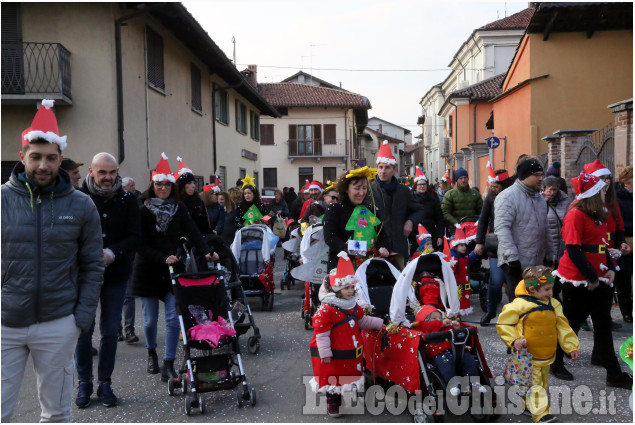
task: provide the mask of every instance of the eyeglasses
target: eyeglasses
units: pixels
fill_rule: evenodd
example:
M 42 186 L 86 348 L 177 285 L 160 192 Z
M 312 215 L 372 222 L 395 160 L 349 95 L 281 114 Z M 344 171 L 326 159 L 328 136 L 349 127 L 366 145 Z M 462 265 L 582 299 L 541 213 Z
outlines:
M 169 182 L 154 182 L 154 185 L 157 187 L 166 188 L 171 186 L 171 183 Z
M 537 173 L 533 173 L 532 175 L 539 178 L 544 178 L 545 175 L 544 172 L 535 172 Z

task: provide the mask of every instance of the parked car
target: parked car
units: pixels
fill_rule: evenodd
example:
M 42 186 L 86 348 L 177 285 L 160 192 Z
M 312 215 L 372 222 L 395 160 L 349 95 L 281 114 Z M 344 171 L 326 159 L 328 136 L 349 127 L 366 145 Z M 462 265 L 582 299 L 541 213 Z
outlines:
M 275 197 L 275 190 L 278 188 L 272 187 L 263 187 L 261 190 L 261 198 L 264 204 L 268 207 L 270 207 Z

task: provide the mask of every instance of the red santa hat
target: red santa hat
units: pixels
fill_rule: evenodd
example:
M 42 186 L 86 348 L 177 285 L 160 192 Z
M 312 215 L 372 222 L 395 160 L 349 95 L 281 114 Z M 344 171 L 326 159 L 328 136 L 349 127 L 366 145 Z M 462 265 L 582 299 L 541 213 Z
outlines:
M 446 261 L 450 262 L 449 261 L 453 258 L 452 257 L 450 250 L 450 245 L 448 240 L 446 236 L 444 236 L 444 254 Z
M 189 173 L 189 174 L 193 174 L 192 170 L 188 168 L 186 164 L 183 161 L 181 157 L 177 156 L 178 166 L 178 170 L 174 173 L 174 177 L 177 181 L 182 175 Z
M 427 181 L 427 178 L 421 168 L 417 166 L 416 169 L 416 173 L 414 179 L 415 185 L 419 180 L 423 180 Z
M 331 273 L 329 277 L 330 279 L 330 287 L 336 292 L 346 287 L 350 286 L 354 287 L 357 281 L 352 263 L 348 255 L 345 251 L 341 251 L 338 255 L 339 259 L 335 273 Z
M 24 130 L 22 134 L 22 147 L 37 139 L 43 139 L 49 142 L 58 144 L 60 150 L 64 150 L 67 145 L 66 140 L 67 136 L 60 136 L 59 133 L 57 121 L 55 115 L 51 109 L 54 105 L 54 100 L 43 99 L 40 107 L 37 111 L 30 127 Z
M 488 172 L 488 177 L 487 186 L 494 182 L 499 183 L 509 178 L 509 174 L 506 170 L 498 174 L 496 174 L 490 162 L 488 161 L 486 165 Z
M 441 179 L 443 181 L 447 183 L 451 183 L 452 181 L 452 180 L 450 176 L 450 170 L 446 170 L 446 171 L 444 175 Z
M 431 237 L 431 235 L 429 231 L 421 224 L 419 224 L 418 227 L 418 231 L 419 235 L 416 238 L 419 243 L 424 239 L 432 238 Z
M 217 175 L 215 178 L 215 183 L 213 184 L 206 185 L 203 187 L 203 191 L 212 191 L 216 193 L 219 193 L 220 191 L 219 181 Z
M 451 247 L 453 248 L 458 245 L 461 244 L 466 244 L 468 243 L 468 239 L 466 234 L 462 226 L 458 224 L 455 224 L 456 229 L 455 233 L 454 238 L 451 243 Z
M 589 198 L 593 196 L 599 192 L 606 184 L 600 177 L 584 172 L 580 173 L 579 177 L 572 178 L 572 184 L 576 194 L 576 200 L 582 199 Z
M 397 163 L 396 159 L 393 156 L 390 145 L 389 145 L 387 140 L 384 140 L 378 152 L 378 156 L 376 162 L 378 164 L 382 163 L 392 165 L 396 165 Z
M 420 310 L 417 312 L 415 320 L 419 322 L 425 321 L 431 314 L 437 311 L 441 313 L 443 318 L 443 316 L 444 316 L 442 311 L 431 305 L 422 305 Z
M 310 185 L 310 183 L 308 179 L 306 180 L 305 181 L 305 185 L 303 189 L 302 188 L 301 193 L 308 193 Z
M 607 175 L 612 175 L 611 171 L 602 164 L 597 158 L 593 163 L 585 164 L 584 167 L 584 171 L 585 173 L 593 175 L 597 177 L 601 177 Z
M 175 183 L 176 180 L 174 176 L 171 172 L 168 161 L 168 157 L 163 152 L 159 161 L 157 165 L 156 170 L 152 172 L 152 182 L 169 181 Z
M 324 189 L 324 187 L 322 183 L 316 180 L 313 180 L 310 184 L 308 188 L 309 190 L 312 189 L 318 189 L 321 193 Z

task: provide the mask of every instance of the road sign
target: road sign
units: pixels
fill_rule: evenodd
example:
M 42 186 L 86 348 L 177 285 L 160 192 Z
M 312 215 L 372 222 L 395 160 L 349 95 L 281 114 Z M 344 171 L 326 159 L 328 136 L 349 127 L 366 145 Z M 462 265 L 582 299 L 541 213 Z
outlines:
M 500 139 L 496 137 L 493 136 L 486 139 L 487 144 L 489 149 L 496 149 L 500 144 Z

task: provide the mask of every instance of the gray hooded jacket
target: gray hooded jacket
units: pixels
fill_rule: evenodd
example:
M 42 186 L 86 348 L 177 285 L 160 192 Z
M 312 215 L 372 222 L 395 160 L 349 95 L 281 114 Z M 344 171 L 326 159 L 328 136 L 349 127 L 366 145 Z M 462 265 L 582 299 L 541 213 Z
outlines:
M 540 192 L 525 185 L 517 179 L 513 185 L 499 194 L 496 198 L 494 204 L 495 213 L 494 230 L 498 238 L 498 265 L 507 264 L 513 261 L 520 261 L 522 269 L 530 266 L 541 265 L 545 257 L 551 261 L 553 254 L 553 247 L 547 219 L 547 204 Z
M 59 170 L 59 178 L 68 183 L 59 190 L 38 194 L 38 192 L 31 193 L 24 182 L 18 179 L 18 174 L 24 171 L 24 165 L 18 164 L 11 175 L 10 180 L 1 186 L 1 198 L 2 204 L 1 251 L 2 278 L 1 283 L 1 321 L 3 326 L 14 327 L 26 327 L 35 323 L 49 321 L 74 314 L 77 326 L 84 332 L 88 331 L 93 322 L 104 274 L 101 224 L 95 205 L 89 197 L 73 188 L 65 171 Z

